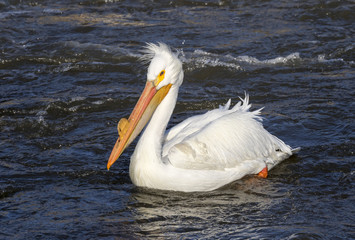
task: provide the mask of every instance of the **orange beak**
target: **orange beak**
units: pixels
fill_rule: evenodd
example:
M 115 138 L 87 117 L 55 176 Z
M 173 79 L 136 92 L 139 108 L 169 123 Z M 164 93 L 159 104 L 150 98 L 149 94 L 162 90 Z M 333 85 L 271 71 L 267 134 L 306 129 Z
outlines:
M 122 153 L 129 145 L 139 134 L 150 119 L 154 112 L 157 107 L 168 93 L 172 85 L 170 84 L 164 86 L 157 90 L 155 85 L 156 81 L 147 81 L 145 88 L 142 93 L 139 99 L 128 120 L 123 118 L 119 121 L 118 126 L 119 137 L 116 142 L 109 158 L 107 165 L 108 170 L 112 165 L 119 157 Z

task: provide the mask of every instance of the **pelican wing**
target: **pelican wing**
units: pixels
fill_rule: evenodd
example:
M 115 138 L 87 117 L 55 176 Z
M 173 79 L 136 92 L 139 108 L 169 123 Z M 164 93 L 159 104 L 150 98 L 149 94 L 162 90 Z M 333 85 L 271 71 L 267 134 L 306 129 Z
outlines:
M 164 151 L 168 151 L 171 147 L 178 143 L 179 143 L 187 137 L 191 135 L 200 131 L 205 126 L 209 124 L 219 118 L 230 113 L 229 106 L 230 108 L 231 99 L 224 106 L 220 106 L 219 109 L 215 109 L 207 112 L 208 113 L 193 116 L 187 119 L 170 129 L 165 136 Z
M 279 139 L 271 134 L 262 127 L 260 113 L 261 109 L 251 112 L 249 111 L 250 107 L 248 95 L 237 104 L 231 109 L 229 109 L 230 101 L 223 107 L 207 112 L 207 113 L 189 118 L 170 130 L 166 137 L 163 149 L 163 158 L 165 162 L 169 162 L 175 167 L 186 169 L 213 170 L 223 170 L 229 168 L 235 168 L 244 163 L 251 160 L 257 160 L 264 161 L 270 169 L 279 162 L 291 155 L 291 148 Z

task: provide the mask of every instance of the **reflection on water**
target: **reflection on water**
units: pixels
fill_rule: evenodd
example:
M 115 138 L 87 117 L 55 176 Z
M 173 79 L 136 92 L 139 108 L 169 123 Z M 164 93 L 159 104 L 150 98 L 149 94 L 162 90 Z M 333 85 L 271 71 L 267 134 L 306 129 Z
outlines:
M 154 1 L 94 1 L 0 1 L 0 236 L 7 239 L 120 238 L 136 239 L 147 238 L 174 239 L 178 238 L 247 239 L 317 239 L 355 239 L 354 231 L 354 105 L 354 4 L 345 1 L 309 2 L 270 1 L 264 2 L 237 1 L 178 1 L 174 2 Z M 110 171 L 106 171 L 106 162 L 117 135 L 117 120 L 129 115 L 144 86 L 146 67 L 139 59 L 145 42 L 165 42 L 177 50 L 183 63 L 185 77 L 169 127 L 193 115 L 202 113 L 226 103 L 229 98 L 235 103 L 248 91 L 254 109 L 263 107 L 264 126 L 271 132 L 292 146 L 301 146 L 303 151 L 273 169 L 267 179 L 247 177 L 213 192 L 189 194 L 138 188 L 132 185 L 128 175 L 129 160 L 134 148 L 134 142 Z
M 191 194 L 172 192 L 168 192 L 145 189 L 140 189 L 131 195 L 132 200 L 129 207 L 133 212 L 135 221 L 140 225 L 140 234 L 145 235 L 173 237 L 177 233 L 188 233 L 209 237 L 217 237 L 215 234 L 216 229 L 229 232 L 237 232 L 242 233 L 244 230 L 252 227 L 251 220 L 260 217 L 261 212 L 269 211 L 271 207 L 279 201 L 276 199 L 284 194 L 278 193 L 269 193 L 266 186 L 262 184 L 262 180 L 255 178 L 248 178 L 248 179 L 235 183 L 223 189 L 209 193 L 195 193 Z

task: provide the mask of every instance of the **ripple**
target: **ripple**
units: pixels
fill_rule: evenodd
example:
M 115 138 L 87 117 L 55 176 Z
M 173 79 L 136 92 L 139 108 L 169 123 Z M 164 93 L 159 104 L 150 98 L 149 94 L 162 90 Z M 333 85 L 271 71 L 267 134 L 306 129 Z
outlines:
M 0 139 L 0 235 L 9 238 L 25 239 L 38 238 L 80 238 L 177 239 L 242 239 L 353 238 L 354 218 L 354 123 L 354 45 L 353 41 L 354 17 L 354 5 L 348 1 L 305 2 L 279 1 L 136 1 L 14 1 L 0 1 Z M 301 151 L 272 170 L 267 180 L 249 176 L 213 192 L 188 194 L 135 187 L 129 178 L 129 163 L 135 144 L 127 148 L 114 169 L 106 171 L 106 163 L 117 135 L 117 121 L 122 117 L 127 117 L 134 106 L 144 85 L 147 66 L 139 61 L 145 42 L 166 42 L 179 52 L 185 73 L 184 82 L 180 89 L 178 102 L 169 127 L 193 115 L 205 112 L 225 103 L 230 98 L 234 104 L 245 91 L 250 94 L 254 110 L 264 106 L 265 128 L 293 146 L 302 146 Z

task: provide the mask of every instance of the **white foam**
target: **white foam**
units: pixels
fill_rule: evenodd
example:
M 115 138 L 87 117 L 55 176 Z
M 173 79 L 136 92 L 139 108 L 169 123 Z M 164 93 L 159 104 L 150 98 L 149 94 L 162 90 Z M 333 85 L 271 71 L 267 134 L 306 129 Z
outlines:
M 216 67 L 224 67 L 236 70 L 243 70 L 241 66 L 236 62 L 228 56 L 221 56 L 217 54 L 210 53 L 202 50 L 197 49 L 193 52 L 191 56 L 190 57 L 188 53 L 187 57 L 181 49 L 180 54 L 183 56 L 179 58 L 185 63 L 189 65 L 193 64 L 195 66 L 191 68 L 195 68 Z
M 325 54 L 322 54 L 318 55 L 317 61 L 321 63 L 326 63 L 339 62 L 343 62 L 345 61 L 341 58 L 331 59 L 326 59 Z
M 69 111 L 74 112 L 76 112 L 78 110 L 79 106 L 72 106 L 74 107 L 70 107 L 69 110 Z
M 245 70 L 249 67 L 263 67 L 267 66 L 280 65 L 289 66 L 293 67 L 296 63 L 301 66 L 303 65 L 314 64 L 342 63 L 352 65 L 354 61 L 346 61 L 341 58 L 331 58 L 329 54 L 328 59 L 326 54 L 321 54 L 315 57 L 311 58 L 306 58 L 301 56 L 299 52 L 293 52 L 288 55 L 284 56 L 276 56 L 278 57 L 262 60 L 257 58 L 249 55 L 234 56 L 231 54 L 223 55 L 211 53 L 201 50 L 196 50 L 191 54 L 180 51 L 182 54 L 181 60 L 188 65 L 188 70 L 193 70 L 197 68 L 214 67 L 219 66 L 228 68 L 236 70 Z M 345 49 L 350 50 L 354 47 L 351 46 Z
M 86 97 L 75 96 L 77 97 L 72 97 L 71 100 L 71 102 L 77 101 L 81 101 L 86 99 Z
M 37 116 L 43 116 L 48 114 L 49 113 L 45 110 L 41 110 L 37 112 L 36 115 Z
M 260 66 L 280 64 L 286 64 L 294 62 L 296 60 L 301 60 L 300 54 L 298 52 L 292 53 L 284 57 L 280 56 L 272 59 L 260 60 L 255 57 L 244 55 L 235 57 L 230 54 L 224 55 L 220 55 L 211 53 L 201 50 L 195 50 L 190 58 L 186 58 L 185 53 L 184 55 L 186 63 L 194 64 L 197 67 L 201 68 L 209 66 L 214 67 L 219 66 L 229 68 L 236 70 L 244 70 L 245 64 L 255 66 Z
M 272 59 L 260 60 L 256 59 L 258 58 L 247 56 L 240 56 L 236 58 L 239 62 L 240 61 L 252 64 L 273 64 L 286 63 L 290 61 L 301 59 L 300 56 L 301 55 L 297 52 L 293 53 L 292 53 L 285 57 L 277 57 Z
M 100 105 L 104 103 L 104 101 L 102 100 L 98 100 L 93 102 L 91 102 L 95 105 Z

